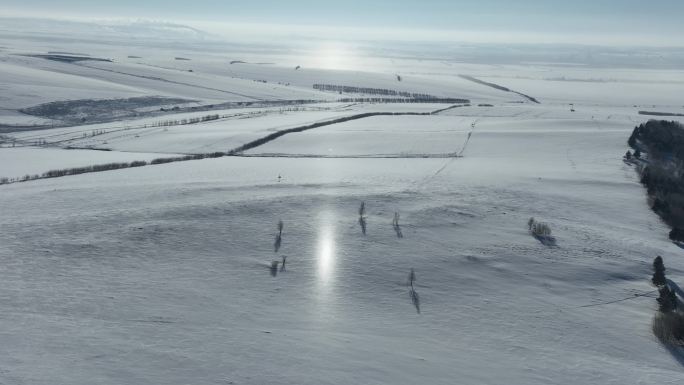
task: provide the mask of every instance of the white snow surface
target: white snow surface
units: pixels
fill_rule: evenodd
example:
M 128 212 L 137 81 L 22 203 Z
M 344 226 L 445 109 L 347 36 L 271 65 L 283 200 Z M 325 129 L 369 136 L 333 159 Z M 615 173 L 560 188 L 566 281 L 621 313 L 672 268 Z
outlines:
M 684 251 L 667 240 L 668 229 L 651 210 L 634 169 L 621 161 L 634 125 L 646 120 L 632 103 L 649 103 L 653 109 L 681 104 L 667 79 L 672 72 L 644 74 L 648 87 L 642 97 L 612 93 L 643 90 L 635 85 L 604 89 L 601 82 L 579 85 L 566 79 L 591 76 L 591 70 L 553 66 L 545 76 L 538 66 L 486 66 L 413 62 L 414 70 L 399 84 L 393 71 L 366 72 L 313 69 L 257 64 L 225 64 L 230 55 L 151 49 L 149 63 L 126 55 L 147 53 L 139 45 L 98 47 L 89 44 L 0 38 L 1 58 L 0 85 L 4 91 L 0 106 L 16 121 L 19 108 L 49 101 L 158 95 L 197 99 L 198 105 L 251 98 L 316 97 L 318 101 L 295 110 L 262 107 L 161 114 L 108 123 L 0 133 L 0 175 L 13 177 L 71 166 L 150 159 L 164 153 L 201 153 L 227 150 L 281 130 L 368 112 L 432 112 L 451 105 L 334 103 L 338 95 L 314 91 L 311 85 L 328 76 L 328 83 L 403 89 L 442 96 L 471 98 L 473 105 L 424 116 L 376 116 L 284 135 L 239 155 L 0 185 L 0 385 L 217 384 L 663 384 L 684 382 L 684 354 L 680 348 L 664 347 L 653 335 L 650 325 L 657 308 L 650 280 L 652 258 L 663 255 L 669 279 L 684 286 Z M 115 62 L 62 63 L 13 55 L 61 50 L 102 55 L 110 48 Z M 549 223 L 557 240 L 556 248 L 545 246 L 527 233 L 529 217 Z M 522 97 L 465 80 L 457 75 L 466 74 L 540 98 L 542 105 L 525 102 Z M 232 116 L 198 124 L 152 127 L 153 122 L 215 114 Z M 411 269 L 415 269 L 421 313 L 413 305 L 406 282 Z M 280 250 L 273 252 L 278 220 L 285 224 Z M 365 201 L 367 234 L 362 233 L 357 209 Z M 14 140 L 21 146 L 45 139 L 47 148 L 6 146 Z M 67 146 L 110 148 L 116 151 L 66 150 Z M 287 256 L 285 270 L 273 272 L 269 266 Z M 402 239 L 391 224 L 398 212 Z M 631 72 L 622 69 L 613 75 L 619 82 Z M 235 97 L 208 87 L 249 95 Z M 108 70 L 134 73 L 145 78 L 119 74 Z M 173 56 L 190 57 L 191 61 L 174 61 Z M 192 74 L 175 67 L 193 66 Z

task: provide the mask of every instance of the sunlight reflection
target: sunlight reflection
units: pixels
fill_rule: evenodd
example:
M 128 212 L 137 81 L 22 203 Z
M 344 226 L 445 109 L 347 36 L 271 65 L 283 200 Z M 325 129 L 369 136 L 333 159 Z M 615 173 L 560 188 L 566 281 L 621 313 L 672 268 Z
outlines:
M 312 64 L 314 68 L 331 69 L 347 69 L 354 64 L 355 59 L 355 55 L 350 47 L 341 43 L 329 42 L 320 46 L 317 50 L 313 52 Z
M 326 284 L 331 282 L 334 274 L 335 260 L 335 250 L 334 229 L 332 225 L 329 221 L 323 220 L 321 226 L 321 231 L 319 235 L 317 255 L 318 261 L 318 276 L 321 283 Z

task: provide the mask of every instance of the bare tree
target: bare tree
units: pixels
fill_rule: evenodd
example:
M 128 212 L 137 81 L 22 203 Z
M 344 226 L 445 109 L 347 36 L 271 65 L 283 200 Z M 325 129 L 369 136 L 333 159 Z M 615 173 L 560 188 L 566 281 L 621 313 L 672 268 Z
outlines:
M 366 235 L 367 231 L 366 212 L 365 206 L 365 202 L 362 202 L 359 209 L 359 224 L 361 228 L 363 235 Z
M 396 233 L 398 238 L 403 238 L 403 233 L 399 224 L 400 216 L 398 212 L 395 212 L 393 220 L 393 227 Z

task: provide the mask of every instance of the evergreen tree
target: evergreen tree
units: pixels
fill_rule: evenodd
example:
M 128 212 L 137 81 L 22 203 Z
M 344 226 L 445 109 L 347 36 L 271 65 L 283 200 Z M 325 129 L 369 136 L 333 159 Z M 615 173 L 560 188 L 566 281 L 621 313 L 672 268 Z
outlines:
M 677 308 L 677 300 L 676 293 L 667 286 L 665 286 L 659 289 L 659 297 L 656 299 L 659 304 L 659 310 L 664 313 L 674 312 Z
M 662 257 L 657 255 L 653 262 L 653 267 L 654 273 L 652 279 L 653 284 L 659 287 L 666 285 L 665 269 Z

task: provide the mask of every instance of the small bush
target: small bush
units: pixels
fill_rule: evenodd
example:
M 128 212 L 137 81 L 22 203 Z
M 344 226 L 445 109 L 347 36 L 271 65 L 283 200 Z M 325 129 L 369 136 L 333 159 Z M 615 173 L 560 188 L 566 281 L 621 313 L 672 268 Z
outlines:
M 529 220 L 532 222 L 528 222 L 528 226 L 530 231 L 534 236 L 541 237 L 550 237 L 552 233 L 550 226 L 544 222 L 536 222 L 533 217 Z
M 550 226 L 544 222 L 537 222 L 533 217 L 528 220 L 528 229 L 529 233 L 543 244 L 547 246 L 556 246 L 556 239 L 551 235 L 552 233 Z

